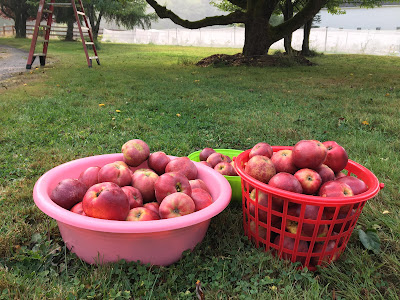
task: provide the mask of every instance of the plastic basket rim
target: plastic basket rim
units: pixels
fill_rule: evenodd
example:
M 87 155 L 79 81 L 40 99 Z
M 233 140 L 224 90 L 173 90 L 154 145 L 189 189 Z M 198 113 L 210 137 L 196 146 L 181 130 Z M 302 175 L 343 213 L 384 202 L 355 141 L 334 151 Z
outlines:
M 373 184 L 369 186 L 367 191 L 363 193 L 349 197 L 325 197 L 303 194 L 287 191 L 270 186 L 252 177 L 245 173 L 240 163 L 246 155 L 247 157 L 251 150 L 250 148 L 237 156 L 235 160 L 235 167 L 239 176 L 242 180 L 242 186 L 244 180 L 256 188 L 260 189 L 262 191 L 266 191 L 275 195 L 300 202 L 305 202 L 318 205 L 331 206 L 337 205 L 359 203 L 373 198 L 380 190 L 379 180 L 377 178 L 370 170 L 358 163 L 349 159 L 348 164 L 356 167 L 369 176 L 372 180 Z M 274 152 L 281 150 L 291 150 L 293 146 L 272 146 Z

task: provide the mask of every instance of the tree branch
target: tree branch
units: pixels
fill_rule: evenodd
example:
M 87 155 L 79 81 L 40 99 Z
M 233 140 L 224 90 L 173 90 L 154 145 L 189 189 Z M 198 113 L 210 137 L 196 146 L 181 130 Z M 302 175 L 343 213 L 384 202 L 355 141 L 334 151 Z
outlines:
M 8 8 L 3 6 L 5 5 L 1 4 L 1 10 L 4 15 L 8 18 L 13 19 L 14 17 L 10 14 L 8 13 L 6 9 Z
M 227 15 L 224 15 L 209 17 L 196 21 L 191 21 L 182 19 L 173 12 L 165 7 L 159 4 L 154 0 L 145 0 L 151 7 L 153 7 L 157 14 L 161 18 L 168 18 L 176 24 L 189 29 L 196 29 L 216 25 L 228 25 L 234 23 L 241 23 L 245 22 L 245 15 L 243 12 L 237 11 L 231 13 Z
M 326 3 L 328 0 L 309 0 L 305 6 L 293 17 L 283 23 L 280 24 L 271 28 L 271 32 L 272 38 L 275 42 L 279 40 L 285 36 L 293 32 L 302 26 L 310 19 L 314 17 Z
M 248 9 L 247 8 L 247 0 L 227 0 L 234 5 L 235 5 L 239 7 L 244 10 Z

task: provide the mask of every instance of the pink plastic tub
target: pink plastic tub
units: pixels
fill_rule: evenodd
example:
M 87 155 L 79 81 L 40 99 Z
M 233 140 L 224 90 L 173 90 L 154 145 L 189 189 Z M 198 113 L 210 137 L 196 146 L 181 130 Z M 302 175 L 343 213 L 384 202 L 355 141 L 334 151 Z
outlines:
M 169 265 L 179 260 L 184 250 L 193 250 L 195 246 L 203 240 L 211 219 L 225 209 L 231 200 L 231 188 L 229 183 L 222 175 L 199 163 L 195 163 L 198 169 L 198 177 L 206 183 L 214 200 L 213 204 L 200 211 L 178 218 L 139 222 L 117 221 L 92 218 L 73 213 L 55 204 L 49 197 L 50 193 L 60 180 L 67 178 L 77 178 L 82 171 L 91 166 L 101 166 L 117 160 L 122 160 L 122 154 L 108 154 L 84 158 L 65 163 L 52 169 L 39 178 L 34 187 L 33 196 L 35 203 L 44 213 L 56 220 L 62 237 L 67 247 L 85 262 L 100 264 L 117 261 L 121 259 L 129 261 L 140 261 L 145 264 L 149 263 L 155 265 Z M 147 162 L 136 168 L 147 167 Z

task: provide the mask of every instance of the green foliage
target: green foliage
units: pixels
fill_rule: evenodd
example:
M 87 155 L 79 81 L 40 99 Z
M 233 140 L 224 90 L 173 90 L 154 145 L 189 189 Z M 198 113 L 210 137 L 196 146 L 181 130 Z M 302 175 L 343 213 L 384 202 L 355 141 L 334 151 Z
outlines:
M 238 10 L 242 10 L 241 8 L 233 4 L 227 0 L 211 0 L 210 3 L 212 5 L 223 11 L 232 12 Z
M 150 27 L 152 21 L 157 20 L 157 15 L 154 13 L 146 13 L 147 5 L 146 1 L 142 0 L 133 0 L 129 1 L 125 0 L 124 1 L 118 0 L 85 0 L 89 5 L 93 5 L 96 12 L 103 15 L 106 20 L 111 21 L 115 21 L 117 25 L 121 25 L 131 29 L 135 26 L 140 26 L 144 28 Z
M 102 64 L 88 69 L 80 44 L 52 41 L 49 61 L 58 61 L 43 68 L 17 75 L 0 85 L 0 295 L 1 299 L 195 299 L 195 283 L 199 279 L 207 299 L 333 299 L 366 299 L 399 299 L 400 264 L 399 200 L 400 164 L 400 125 L 398 118 L 400 91 L 398 79 L 399 60 L 395 57 L 352 55 L 325 55 L 312 58 L 317 65 L 312 67 L 296 66 L 289 68 L 252 68 L 248 67 L 200 68 L 190 63 L 215 53 L 235 54 L 238 49 L 230 49 L 114 44 L 104 43 L 100 56 Z M 169 154 L 183 156 L 207 146 L 217 148 L 248 149 L 260 140 L 275 145 L 292 145 L 300 139 L 335 140 L 346 148 L 350 158 L 371 170 L 386 186 L 375 198 L 367 201 L 358 221 L 359 228 L 374 228 L 381 242 L 379 254 L 365 250 L 356 230 L 338 261 L 313 273 L 281 260 L 253 245 L 243 234 L 241 203 L 232 203 L 212 221 L 203 242 L 192 251 L 185 252 L 181 260 L 165 268 L 123 261 L 101 266 L 87 265 L 66 248 L 55 221 L 40 211 L 33 202 L 32 189 L 38 178 L 48 170 L 67 161 L 93 155 L 119 152 L 123 142 L 132 138 L 141 138 L 147 141 L 152 151 L 164 151 Z M 0 43 L 29 49 L 29 40 L 1 39 Z
M 360 240 L 365 248 L 372 251 L 376 254 L 380 254 L 380 249 L 381 243 L 378 235 L 376 230 L 374 229 L 368 229 L 365 231 L 361 230 L 363 229 L 358 229 L 359 235 Z

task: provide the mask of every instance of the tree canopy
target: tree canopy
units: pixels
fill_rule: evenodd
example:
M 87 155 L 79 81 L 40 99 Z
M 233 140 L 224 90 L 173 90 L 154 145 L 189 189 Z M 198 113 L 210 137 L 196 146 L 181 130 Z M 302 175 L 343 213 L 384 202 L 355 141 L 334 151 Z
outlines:
M 299 28 L 315 16 L 316 13 L 325 5 L 328 0 L 300 0 L 305 3 L 297 13 L 281 24 L 275 25 L 270 24 L 270 19 L 276 10 L 280 0 L 228 0 L 221 4 L 228 6 L 224 8 L 231 10 L 229 14 L 224 15 L 210 16 L 197 20 L 191 21 L 182 18 L 175 13 L 159 3 L 155 0 L 146 0 L 149 5 L 153 7 L 159 17 L 171 19 L 174 23 L 189 29 L 196 29 L 209 26 L 218 25 L 228 25 L 236 23 L 243 23 L 245 26 L 245 43 L 243 49 L 244 56 L 255 56 L 266 55 L 271 45 Z

